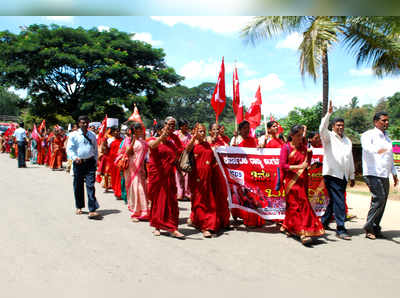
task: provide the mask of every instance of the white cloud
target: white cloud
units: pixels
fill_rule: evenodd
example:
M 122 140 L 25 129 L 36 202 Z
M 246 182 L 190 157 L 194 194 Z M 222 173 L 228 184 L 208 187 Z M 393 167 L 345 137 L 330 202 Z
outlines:
M 45 17 L 47 20 L 54 21 L 68 23 L 72 23 L 74 20 L 74 16 L 47 16 Z
M 101 25 L 97 27 L 98 31 L 102 31 L 100 32 L 106 31 L 110 31 L 110 27 L 108 26 L 103 26 Z
M 212 81 L 216 81 L 220 70 L 221 64 L 221 60 L 210 60 L 194 60 L 187 63 L 180 69 L 179 74 L 184 76 L 187 80 L 196 79 L 200 80 L 203 79 L 207 79 Z M 238 70 L 239 80 L 240 80 L 241 75 L 248 76 L 252 76 L 257 74 L 257 72 L 251 69 L 245 64 L 241 62 L 235 63 L 228 62 L 224 61 L 225 67 L 225 72 L 226 80 L 229 76 L 231 79 L 233 72 L 235 64 Z
M 371 68 L 363 68 L 361 69 L 351 69 L 349 70 L 349 74 L 352 76 L 369 76 L 373 75 L 373 72 Z
M 302 36 L 298 32 L 294 32 L 289 35 L 283 40 L 279 41 L 276 46 L 276 48 L 286 48 L 288 49 L 297 50 L 302 41 Z
M 15 89 L 14 87 L 10 87 L 9 89 L 8 87 L 8 91 L 15 93 L 17 95 L 22 98 L 26 98 L 27 94 L 27 89 Z
M 153 46 L 158 46 L 162 45 L 162 41 L 154 40 L 153 41 L 152 36 L 151 34 L 147 32 L 142 32 L 144 33 L 135 33 L 135 35 L 131 38 L 134 40 L 139 40 L 150 44 Z
M 163 23 L 169 26 L 174 26 L 178 24 L 184 24 L 192 27 L 199 28 L 203 30 L 210 30 L 221 34 L 236 33 L 240 31 L 252 18 L 247 16 L 151 16 L 152 19 Z

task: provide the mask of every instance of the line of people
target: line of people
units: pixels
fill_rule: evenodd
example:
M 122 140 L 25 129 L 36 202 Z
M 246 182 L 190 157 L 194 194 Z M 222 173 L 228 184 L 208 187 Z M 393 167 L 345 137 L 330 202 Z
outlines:
M 132 123 L 124 135 L 115 127 L 110 128 L 105 137 L 98 136 L 93 128 L 89 127 L 88 116 L 82 116 L 67 137 L 59 127 L 48 133 L 41 129 L 37 135 L 26 135 L 22 122 L 14 134 L 19 156 L 24 156 L 22 143 L 28 141 L 36 145 L 36 152 L 31 149 L 31 163 L 45 164 L 47 155 L 51 169 L 61 168 L 67 156 L 72 169 L 76 214 L 81 214 L 85 206 L 84 187 L 85 182 L 88 199 L 89 218 L 94 219 L 102 218 L 97 211 L 99 207 L 95 194 L 95 181 L 101 182 L 106 192 L 113 191 L 116 198 L 125 200 L 133 222 L 149 221 L 155 236 L 161 235 L 161 231 L 165 231 L 175 238 L 185 239 L 185 235 L 178 230 L 179 216 L 178 200 L 187 200 L 191 201 L 191 213 L 187 223 L 201 231 L 206 239 L 230 226 L 230 215 L 236 223 L 240 218 L 248 228 L 262 227 L 267 222 L 256 214 L 228 206 L 226 183 L 216 160 L 214 149 L 219 146 L 234 146 L 256 148 L 281 148 L 280 159 L 280 176 L 286 197 L 286 213 L 284 221 L 275 221 L 282 233 L 298 236 L 303 244 L 308 245 L 316 238 L 323 235 L 333 217 L 336 222 L 336 234 L 339 239 L 350 240 L 351 236 L 345 228 L 346 214 L 346 189 L 348 182 L 354 187 L 354 166 L 351 140 L 344 135 L 344 120 L 340 118 L 330 120 L 333 110 L 331 101 L 327 114 L 322 118 L 319 132 L 312 132 L 307 140 L 307 127 L 297 124 L 291 128 L 286 141 L 279 132 L 278 122 L 274 121 L 267 122 L 267 134 L 259 139 L 250 135 L 250 124 L 245 120 L 239 124 L 237 133 L 230 139 L 225 135 L 223 126 L 213 123 L 209 126 L 207 135 L 205 126 L 198 123 L 190 130 L 187 121 L 179 121 L 177 131 L 175 118 L 167 117 L 164 122 L 156 125 L 151 136 L 146 138 L 143 123 Z M 391 141 L 386 134 L 389 122 L 387 113 L 379 112 L 373 119 L 375 128 L 363 134 L 361 140 L 363 151 L 363 175 L 372 195 L 372 203 L 364 229 L 369 240 L 383 237 L 380 225 L 389 191 L 389 175 L 393 174 L 395 186 L 397 183 L 397 173 L 394 166 Z M 324 149 L 323 177 L 330 200 L 325 214 L 320 218 L 315 215 L 308 198 L 308 170 L 321 164 L 311 164 L 312 148 Z M 189 152 L 193 161 L 190 173 L 180 170 L 178 161 L 184 151 Z M 19 166 L 24 167 L 25 158 L 21 158 Z M 332 126 L 332 131 L 328 130 L 329 122 Z

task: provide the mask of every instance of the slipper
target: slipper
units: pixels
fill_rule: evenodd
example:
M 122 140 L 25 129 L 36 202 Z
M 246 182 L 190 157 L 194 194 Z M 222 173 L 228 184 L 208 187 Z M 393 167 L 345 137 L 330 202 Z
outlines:
M 155 230 L 152 232 L 154 236 L 160 236 L 161 234 L 159 230 Z
M 304 235 L 300 237 L 301 242 L 303 245 L 307 245 L 311 244 L 313 240 L 312 239 L 312 238 L 308 236 L 304 236 Z
M 101 215 L 99 213 L 95 212 L 89 212 L 88 219 L 94 219 L 96 220 L 101 219 Z
M 203 231 L 202 230 L 203 237 L 206 238 L 211 238 L 212 236 L 212 234 L 207 230 Z
M 77 209 L 76 211 L 76 215 L 80 215 L 84 213 L 83 212 L 81 209 Z
M 173 232 L 169 232 L 169 235 L 174 238 L 181 240 L 185 240 L 186 239 L 185 235 L 184 235 L 178 231 L 177 230 Z
M 367 232 L 365 237 L 369 239 L 374 240 L 376 239 L 376 237 L 373 233 Z
M 336 233 L 336 237 L 344 240 L 351 240 L 351 236 L 349 234 L 345 233 Z

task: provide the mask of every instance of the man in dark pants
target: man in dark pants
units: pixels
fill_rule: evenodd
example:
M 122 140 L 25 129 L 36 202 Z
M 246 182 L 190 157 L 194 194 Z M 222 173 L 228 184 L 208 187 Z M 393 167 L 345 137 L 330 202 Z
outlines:
M 26 155 L 26 139 L 27 137 L 26 132 L 24 128 L 24 124 L 22 121 L 20 124 L 19 122 L 19 126 L 14 132 L 13 137 L 15 137 L 15 141 L 17 142 L 18 150 L 18 158 L 17 156 L 18 162 L 18 168 L 26 168 L 25 153 Z
M 322 118 L 319 130 L 324 151 L 323 170 L 323 176 L 326 188 L 328 192 L 330 200 L 324 215 L 322 216 L 321 221 L 326 229 L 334 212 L 337 228 L 337 237 L 346 240 L 351 240 L 351 236 L 348 234 L 344 224 L 346 215 L 345 202 L 345 194 L 348 180 L 350 180 L 350 187 L 354 186 L 354 164 L 352 152 L 352 141 L 344 135 L 344 120 L 340 118 L 335 118 L 332 122 L 332 131 L 328 131 L 329 119 L 333 111 L 332 102 L 331 100 L 327 114 Z
M 364 229 L 366 233 L 366 238 L 373 240 L 377 238 L 385 238 L 381 233 L 380 223 L 385 209 L 386 203 L 389 193 L 389 175 L 392 173 L 395 187 L 398 183 L 397 172 L 394 163 L 392 145 L 391 139 L 387 136 L 386 131 L 389 125 L 389 118 L 387 112 L 377 112 L 373 119 L 375 128 L 369 130 L 361 135 L 363 176 L 371 192 L 371 204 Z
M 82 210 L 85 206 L 84 195 L 84 182 L 86 186 L 88 201 L 89 215 L 89 219 L 98 219 L 102 217 L 95 211 L 100 207 L 95 196 L 95 174 L 96 170 L 98 153 L 96 135 L 88 129 L 89 120 L 87 116 L 80 116 L 78 122 L 80 129 L 70 133 L 67 145 L 67 152 L 69 159 L 73 160 L 74 166 L 73 165 L 74 179 L 73 183 L 76 209 L 76 214 L 82 214 Z

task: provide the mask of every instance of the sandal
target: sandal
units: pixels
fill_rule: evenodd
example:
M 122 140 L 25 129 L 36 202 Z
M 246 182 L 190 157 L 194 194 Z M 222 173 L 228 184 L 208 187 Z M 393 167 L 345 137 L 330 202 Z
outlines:
M 351 236 L 349 234 L 345 233 L 336 233 L 336 237 L 344 240 L 351 240 Z
M 307 245 L 312 243 L 312 238 L 308 236 L 302 235 L 300 238 L 301 241 L 303 245 Z
M 376 239 L 376 237 L 373 233 L 367 232 L 365 237 L 369 239 L 374 240 Z
M 91 219 L 101 219 L 101 215 L 99 213 L 95 212 L 89 212 L 88 218 Z
M 133 217 L 132 216 L 131 221 L 136 223 L 140 221 L 139 220 L 137 217 Z
M 81 209 L 76 209 L 76 215 L 80 215 L 84 213 L 83 212 Z
M 158 229 L 155 230 L 152 232 L 154 236 L 160 236 L 161 235 L 160 230 L 156 230 Z
M 202 230 L 203 237 L 206 238 L 211 238 L 212 236 L 212 235 L 208 230 L 204 230 L 203 232 Z
M 169 232 L 169 235 L 174 238 L 181 240 L 184 240 L 185 239 L 185 235 L 181 233 L 177 230 L 176 230 L 172 232 Z

